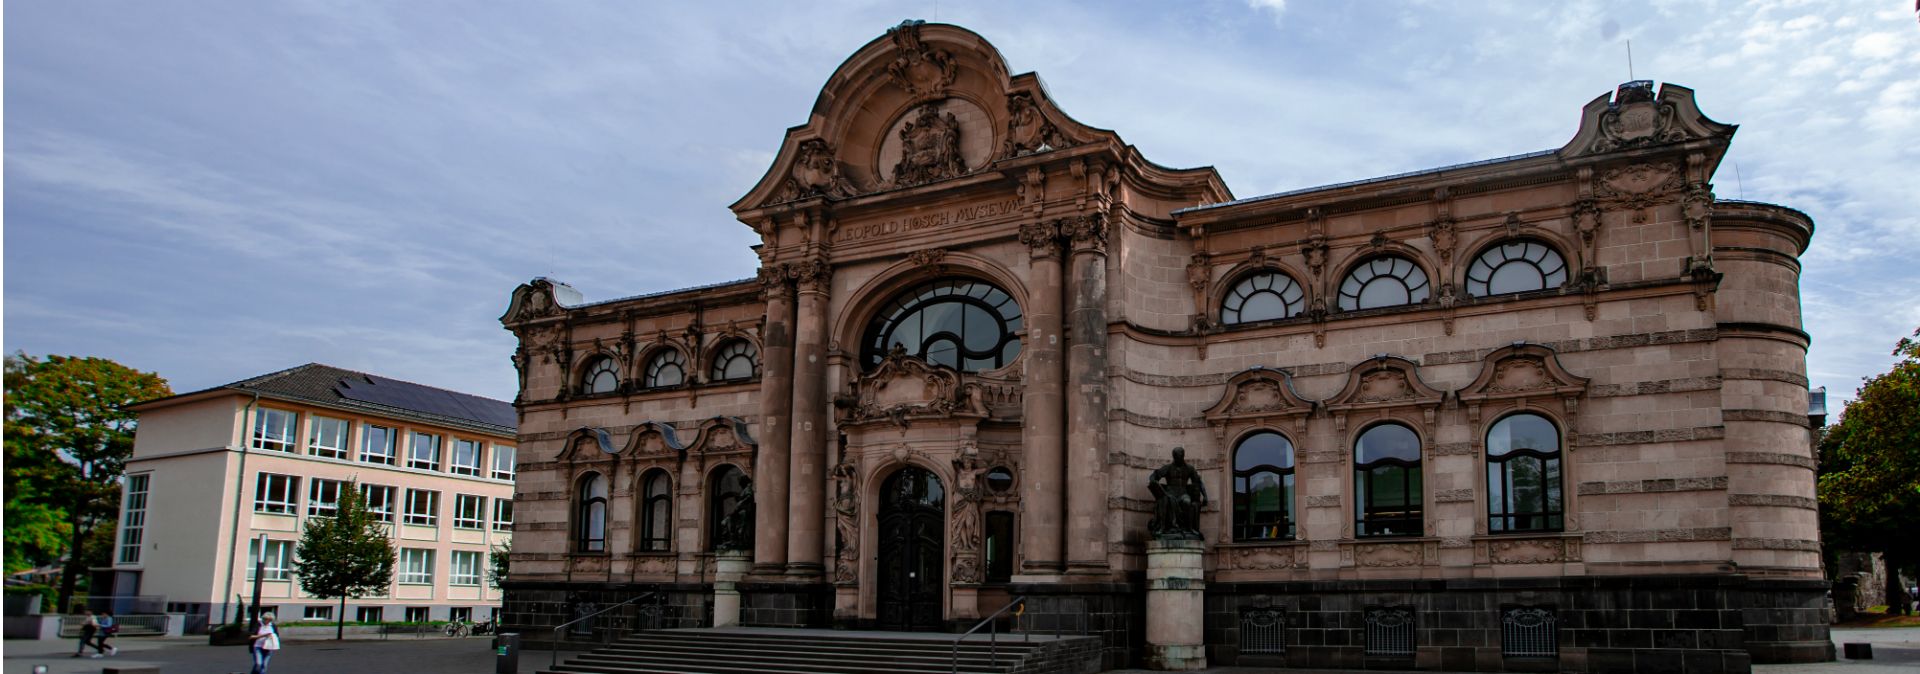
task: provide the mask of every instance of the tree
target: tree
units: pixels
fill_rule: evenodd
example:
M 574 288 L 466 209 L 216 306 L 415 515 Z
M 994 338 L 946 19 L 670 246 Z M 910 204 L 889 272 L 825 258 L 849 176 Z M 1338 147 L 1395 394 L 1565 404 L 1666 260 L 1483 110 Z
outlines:
M 5 399 L 6 487 L 8 494 L 8 568 L 31 559 L 12 560 L 14 554 L 65 559 L 58 595 L 60 608 L 67 608 L 90 559 L 99 559 L 96 527 L 116 521 L 125 463 L 133 450 L 136 416 L 127 406 L 172 394 L 167 382 L 156 374 L 138 371 L 107 359 L 49 356 L 45 361 L 20 353 L 5 358 Z M 52 540 L 63 540 L 62 549 L 49 551 L 40 545 Z M 14 511 L 16 493 L 29 512 Z M 32 543 L 22 550 L 13 548 L 15 540 Z M 30 528 L 16 534 L 16 525 Z
M 392 578 L 396 554 L 386 525 L 376 519 L 367 507 L 356 482 L 350 481 L 341 487 L 334 516 L 311 518 L 296 548 L 293 565 L 303 591 L 320 598 L 339 598 L 339 610 L 336 639 L 343 638 L 346 600 L 370 595 L 388 587 Z
M 501 583 L 507 579 L 510 567 L 511 541 L 507 541 L 501 545 L 491 549 L 489 555 L 490 568 L 488 573 L 489 581 L 492 587 L 497 590 L 501 589 Z
M 1855 400 L 1847 404 L 1838 423 L 1828 427 L 1822 437 L 1818 489 L 1823 532 L 1831 545 L 1848 549 L 1882 552 L 1887 568 L 1887 598 L 1890 614 L 1906 614 L 1911 601 L 1900 581 L 1900 572 L 1920 561 L 1920 541 L 1910 534 L 1920 530 L 1920 329 L 1912 337 L 1901 339 L 1893 353 L 1900 358 L 1887 373 L 1866 379 Z

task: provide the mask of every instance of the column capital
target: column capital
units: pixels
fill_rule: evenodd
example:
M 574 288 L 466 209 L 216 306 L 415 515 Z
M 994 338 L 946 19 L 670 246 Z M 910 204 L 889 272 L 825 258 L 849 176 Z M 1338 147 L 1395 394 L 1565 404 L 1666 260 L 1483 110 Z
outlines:
M 1059 256 L 1061 248 L 1059 222 L 1037 221 L 1022 225 L 1019 230 L 1019 240 L 1028 246 L 1031 256 L 1036 259 Z
M 1105 252 L 1109 235 L 1109 229 L 1106 216 L 1098 212 L 1062 218 L 1057 222 L 1061 233 L 1071 241 L 1073 251 L 1077 253 L 1086 252 L 1101 253 Z
M 789 275 L 797 284 L 802 291 L 811 292 L 825 292 L 831 277 L 831 267 L 824 257 L 814 256 L 793 264 L 789 269 Z
M 761 286 L 762 298 L 771 299 L 775 297 L 791 297 L 793 290 L 788 281 L 791 271 L 791 264 L 785 263 L 766 263 L 757 270 L 756 279 Z

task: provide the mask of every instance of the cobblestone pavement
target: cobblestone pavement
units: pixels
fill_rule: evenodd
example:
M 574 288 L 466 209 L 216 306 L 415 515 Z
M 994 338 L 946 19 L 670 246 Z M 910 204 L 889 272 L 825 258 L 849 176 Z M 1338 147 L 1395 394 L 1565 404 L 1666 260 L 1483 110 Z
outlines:
M 495 669 L 490 637 L 461 639 L 429 638 L 397 638 L 389 640 L 292 641 L 271 661 L 271 674 L 492 674 Z M 48 674 L 100 674 L 105 666 L 158 666 L 163 674 L 219 674 L 249 672 L 251 662 L 244 646 L 215 647 L 207 645 L 206 638 L 152 638 L 130 637 L 114 640 L 120 654 L 104 658 L 70 658 L 76 641 L 6 641 L 4 647 L 4 674 L 32 674 L 33 665 L 48 665 Z M 531 674 L 548 662 L 547 651 L 526 651 L 521 658 L 520 674 Z

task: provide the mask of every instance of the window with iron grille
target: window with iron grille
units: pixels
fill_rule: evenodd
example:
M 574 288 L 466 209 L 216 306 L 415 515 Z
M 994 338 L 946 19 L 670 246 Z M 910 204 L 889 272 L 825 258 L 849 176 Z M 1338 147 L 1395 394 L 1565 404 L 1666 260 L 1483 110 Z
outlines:
M 1415 652 L 1415 621 L 1414 608 L 1407 606 L 1392 607 L 1367 607 L 1364 611 L 1365 633 L 1365 654 L 1371 656 L 1412 656 Z
M 1279 608 L 1248 608 L 1241 611 L 1238 645 L 1240 654 L 1285 654 L 1284 625 L 1284 611 Z
M 1556 612 L 1554 607 L 1502 606 L 1502 655 L 1509 657 L 1558 657 Z

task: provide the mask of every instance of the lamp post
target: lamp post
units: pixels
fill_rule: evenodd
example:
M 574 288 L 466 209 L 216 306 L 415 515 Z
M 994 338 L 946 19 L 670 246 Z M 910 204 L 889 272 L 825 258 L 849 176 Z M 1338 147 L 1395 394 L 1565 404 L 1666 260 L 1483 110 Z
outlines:
M 251 603 L 249 610 L 249 621 L 248 634 L 257 633 L 259 626 L 259 607 L 262 595 L 262 588 L 261 583 L 265 580 L 264 575 L 265 564 L 268 551 L 268 535 L 263 533 L 256 538 L 256 561 Z

